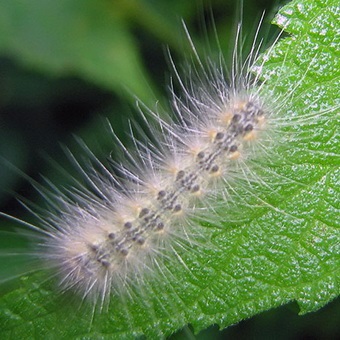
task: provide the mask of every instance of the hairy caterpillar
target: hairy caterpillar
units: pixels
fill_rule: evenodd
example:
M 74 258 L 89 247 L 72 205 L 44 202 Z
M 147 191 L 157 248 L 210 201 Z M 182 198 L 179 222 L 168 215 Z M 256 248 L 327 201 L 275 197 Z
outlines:
M 197 65 L 198 72 L 193 68 L 190 75 L 197 78 L 182 85 L 184 97 L 179 98 L 174 94 L 174 106 L 177 113 L 175 121 L 162 121 L 156 114 L 151 113 L 158 125 L 158 129 L 150 123 L 159 145 L 155 147 L 149 143 L 140 144 L 136 141 L 137 153 L 125 153 L 130 163 L 118 170 L 126 180 L 119 180 L 108 173 L 103 177 L 94 172 L 88 179 L 93 191 L 77 188 L 70 196 L 57 191 L 59 201 L 52 201 L 58 213 L 51 213 L 44 229 L 39 229 L 43 236 L 41 249 L 49 249 L 39 253 L 58 274 L 62 289 L 72 292 L 77 291 L 81 297 L 88 298 L 100 307 L 112 297 L 115 301 L 121 296 L 129 299 L 139 293 L 147 305 L 149 290 L 154 281 L 161 285 L 161 281 L 170 284 L 173 275 L 168 266 L 173 269 L 178 265 L 190 276 L 196 274 L 188 264 L 185 252 L 192 248 L 198 253 L 200 247 L 205 247 L 217 256 L 212 240 L 204 241 L 209 224 L 219 229 L 224 223 L 215 220 L 228 204 L 228 211 L 236 210 L 235 218 L 240 219 L 239 213 L 248 209 L 271 209 L 287 219 L 300 221 L 288 211 L 273 207 L 268 197 L 263 198 L 255 191 L 258 186 L 268 188 L 268 196 L 276 194 L 275 181 L 271 182 L 272 169 L 263 175 L 264 164 L 271 165 L 289 154 L 289 143 L 298 139 L 292 131 L 298 126 L 308 126 L 317 119 L 326 119 L 330 110 L 312 110 L 314 102 L 309 102 L 304 116 L 295 116 L 293 111 L 288 121 L 287 116 L 293 106 L 291 99 L 299 87 L 300 82 L 277 98 L 267 90 L 257 77 L 262 77 L 261 60 L 257 65 L 257 44 L 253 47 L 248 60 L 240 63 L 238 53 L 229 80 L 225 73 L 223 63 L 205 66 Z M 275 176 L 275 180 L 280 184 L 293 185 L 293 179 Z M 253 76 L 250 70 L 255 62 L 259 76 Z M 311 64 L 301 76 L 301 81 L 305 80 Z M 228 214 L 225 218 L 230 223 L 232 214 Z M 286 78 L 282 72 L 281 81 Z M 284 142 L 280 152 L 280 142 Z M 98 163 L 103 171 L 108 172 Z

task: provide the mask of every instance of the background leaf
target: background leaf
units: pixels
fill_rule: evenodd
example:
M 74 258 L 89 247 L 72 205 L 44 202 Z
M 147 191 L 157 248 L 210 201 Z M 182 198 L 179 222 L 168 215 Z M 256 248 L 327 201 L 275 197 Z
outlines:
M 60 75 L 65 74 L 79 74 L 93 82 L 112 89 L 120 91 L 125 87 L 144 100 L 150 97 L 150 82 L 142 66 L 136 43 L 129 31 L 124 18 L 125 13 L 118 8 L 112 9 L 109 2 L 103 1 L 96 2 L 91 0 L 59 1 L 42 1 L 36 0 L 15 1 L 2 1 L 0 5 L 1 17 L 0 24 L 1 35 L 0 48 L 10 55 L 14 55 L 27 66 L 29 66 Z
M 206 248 L 194 249 L 190 252 L 181 254 L 190 271 L 170 263 L 167 268 L 171 274 L 148 285 L 148 291 L 135 291 L 135 300 L 123 302 L 113 297 L 109 312 L 95 316 L 91 329 L 89 327 L 90 313 L 78 312 L 70 306 L 63 307 L 49 283 L 38 285 L 41 279 L 40 274 L 22 278 L 20 288 L 3 296 L 0 302 L 0 323 L 4 338 L 44 338 L 52 336 L 58 338 L 131 338 L 144 334 L 151 338 L 158 338 L 162 335 L 169 335 L 189 323 L 198 331 L 214 324 L 224 327 L 268 309 L 296 300 L 302 313 L 317 310 L 339 294 L 339 167 L 339 111 L 327 113 L 328 121 L 326 126 L 311 125 L 310 127 L 294 131 L 297 135 L 290 149 L 282 149 L 285 158 L 289 158 L 289 162 L 281 164 L 270 170 L 278 175 L 274 180 L 284 177 L 294 181 L 277 188 L 278 196 L 272 196 L 260 187 L 257 196 L 277 209 L 266 208 L 245 210 L 248 222 L 244 224 L 227 224 L 225 230 L 208 229 L 209 243 L 216 245 L 216 249 Z M 295 36 L 287 38 L 278 44 L 266 66 L 264 77 L 268 77 L 277 91 L 284 91 L 302 78 L 305 82 L 299 88 L 294 105 L 298 113 L 311 105 L 308 100 L 321 99 L 314 110 L 338 105 L 339 71 L 339 58 L 336 48 L 339 35 L 339 10 L 335 0 L 308 2 L 295 1 L 283 9 L 276 20 Z M 308 67 L 308 77 L 303 77 Z M 286 69 L 281 69 L 283 60 Z M 282 214 L 282 210 L 290 214 Z M 287 75 L 283 78 L 282 71 Z

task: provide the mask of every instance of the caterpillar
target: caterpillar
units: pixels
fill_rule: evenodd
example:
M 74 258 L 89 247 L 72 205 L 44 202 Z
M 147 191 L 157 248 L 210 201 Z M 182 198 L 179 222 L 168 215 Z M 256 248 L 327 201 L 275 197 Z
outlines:
M 195 292 L 195 284 L 204 273 L 198 273 L 194 259 L 208 254 L 219 259 L 224 250 L 215 244 L 215 237 L 223 238 L 226 224 L 237 225 L 264 210 L 276 213 L 287 223 L 304 224 L 300 217 L 274 204 L 281 199 L 282 187 L 301 186 L 297 178 L 289 177 L 275 166 L 297 165 L 288 157 L 298 145 L 303 145 L 309 136 L 304 135 L 313 124 L 328 121 L 338 106 L 322 108 L 316 106 L 316 98 L 307 102 L 308 94 L 295 95 L 313 69 L 313 63 L 306 67 L 292 88 L 282 86 L 289 79 L 282 66 L 274 72 L 279 81 L 277 86 L 268 87 L 264 67 L 268 57 L 274 53 L 275 47 L 270 48 L 264 56 L 259 56 L 260 46 L 256 35 L 248 56 L 243 60 L 239 52 L 242 47 L 241 26 L 238 26 L 231 72 L 221 59 L 217 63 L 210 60 L 202 61 L 187 31 L 194 58 L 193 63 L 183 78 L 170 58 L 173 70 L 182 94 L 172 91 L 172 113 L 167 119 L 152 110 L 141 111 L 141 116 L 153 137 L 140 141 L 131 134 L 135 150 L 131 151 L 118 141 L 119 148 L 123 151 L 125 161 L 114 165 L 115 173 L 98 161 L 91 151 L 85 151 L 95 165 L 85 168 L 71 155 L 74 162 L 87 182 L 87 186 L 77 185 L 65 191 L 50 185 L 49 189 L 38 188 L 50 205 L 50 211 L 40 217 L 40 226 L 29 225 L 37 234 L 35 255 L 51 272 L 61 290 L 78 296 L 101 311 L 105 308 L 115 310 L 115 306 L 129 306 L 139 299 L 138 305 L 149 309 L 151 314 L 161 311 L 170 316 L 182 303 L 180 298 L 163 302 L 156 292 L 162 289 L 170 296 L 179 296 L 175 280 L 181 277 L 175 272 L 186 273 L 189 287 Z M 304 115 L 299 115 L 294 110 L 296 98 L 307 103 Z M 193 260 L 186 254 L 192 251 Z M 237 267 L 234 273 L 228 273 L 237 277 Z M 262 195 L 257 191 L 260 186 Z

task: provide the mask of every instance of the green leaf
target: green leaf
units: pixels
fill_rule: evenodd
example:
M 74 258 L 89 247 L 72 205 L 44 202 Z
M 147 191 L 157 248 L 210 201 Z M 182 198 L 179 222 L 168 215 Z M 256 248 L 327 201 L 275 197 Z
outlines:
M 294 90 L 294 97 L 290 99 L 292 107 L 287 107 L 287 121 L 290 114 L 305 116 L 305 109 L 312 109 L 316 119 L 300 126 L 287 126 L 287 145 L 279 146 L 280 157 L 266 168 L 259 167 L 258 174 L 264 178 L 263 182 L 251 183 L 251 190 L 242 185 L 238 194 L 243 200 L 235 200 L 232 209 L 226 207 L 225 228 L 205 227 L 198 245 L 178 250 L 178 254 L 185 266 L 169 261 L 157 277 L 143 286 L 130 289 L 132 298 L 112 297 L 109 310 L 93 315 L 89 307 L 75 308 L 73 303 L 67 304 L 68 297 L 58 295 L 50 282 L 39 284 L 44 276 L 40 273 L 22 278 L 20 288 L 4 295 L 0 301 L 0 327 L 3 339 L 42 339 L 49 338 L 68 339 L 72 338 L 85 339 L 106 338 L 129 339 L 144 335 L 151 339 L 169 335 L 188 324 L 197 332 L 213 324 L 226 327 L 266 310 L 294 301 L 298 303 L 301 314 L 317 310 L 339 295 L 340 254 L 339 239 L 340 186 L 339 81 L 339 8 L 336 0 L 310 1 L 293 1 L 281 10 L 275 21 L 292 36 L 284 38 L 271 51 L 263 70 L 263 74 L 272 90 L 280 94 Z M 246 222 L 227 222 L 241 214 Z
M 12 56 L 25 65 L 52 74 L 60 76 L 67 75 L 78 75 L 92 82 L 121 94 L 123 90 L 127 90 L 144 100 L 152 99 L 151 82 L 144 70 L 135 40 L 130 32 L 128 24 L 124 17 L 126 13 L 119 11 L 119 7 L 111 7 L 109 3 L 104 1 L 82 0 L 69 1 L 65 0 L 54 1 L 50 0 L 13 0 L 13 1 L 0 1 L 0 45 L 1 53 Z M 124 92 L 129 99 L 133 99 L 130 93 Z

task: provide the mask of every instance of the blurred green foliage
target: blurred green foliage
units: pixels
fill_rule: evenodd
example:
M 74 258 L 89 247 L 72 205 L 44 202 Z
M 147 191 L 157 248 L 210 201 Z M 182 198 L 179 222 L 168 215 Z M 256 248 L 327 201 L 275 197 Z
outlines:
M 100 133 L 105 127 L 104 117 L 108 118 L 119 138 L 124 139 L 128 128 L 127 118 L 138 119 L 134 108 L 135 96 L 153 108 L 157 100 L 162 107 L 167 108 L 166 93 L 169 76 L 165 47 L 169 46 L 176 63 L 180 65 L 186 59 L 186 49 L 180 19 L 184 19 L 196 46 L 203 51 L 210 41 L 207 53 L 217 53 L 213 28 L 209 23 L 212 13 L 222 48 L 227 55 L 234 42 L 228 45 L 235 28 L 235 15 L 241 2 L 230 0 L 191 1 L 175 0 L 58 0 L 0 0 L 0 155 L 18 167 L 26 174 L 35 179 L 42 173 L 59 185 L 65 179 L 41 156 L 46 153 L 72 173 L 72 169 L 62 153 L 59 143 L 64 143 L 73 150 L 77 150 L 72 134 L 80 136 L 99 157 L 106 157 L 112 149 L 113 142 L 108 133 Z M 233 338 L 279 339 L 296 338 L 305 335 L 327 338 L 339 335 L 337 324 L 339 313 L 338 300 L 316 314 L 298 318 L 287 308 L 271 311 L 227 330 L 225 334 Z M 23 213 L 10 192 L 18 192 L 29 199 L 38 200 L 35 193 L 21 174 L 0 163 L 0 196 L 1 210 L 17 216 Z M 265 8 L 269 18 L 279 5 L 276 1 L 260 1 L 244 0 L 243 19 L 245 30 L 255 27 L 262 12 Z M 210 333 L 204 332 L 201 338 L 217 338 L 216 329 L 212 328 Z M 5 230 L 11 227 L 9 222 L 2 226 Z M 183 338 L 185 332 L 173 337 Z M 318 323 L 318 334 L 313 326 Z M 2 238 L 3 243 L 8 241 Z

